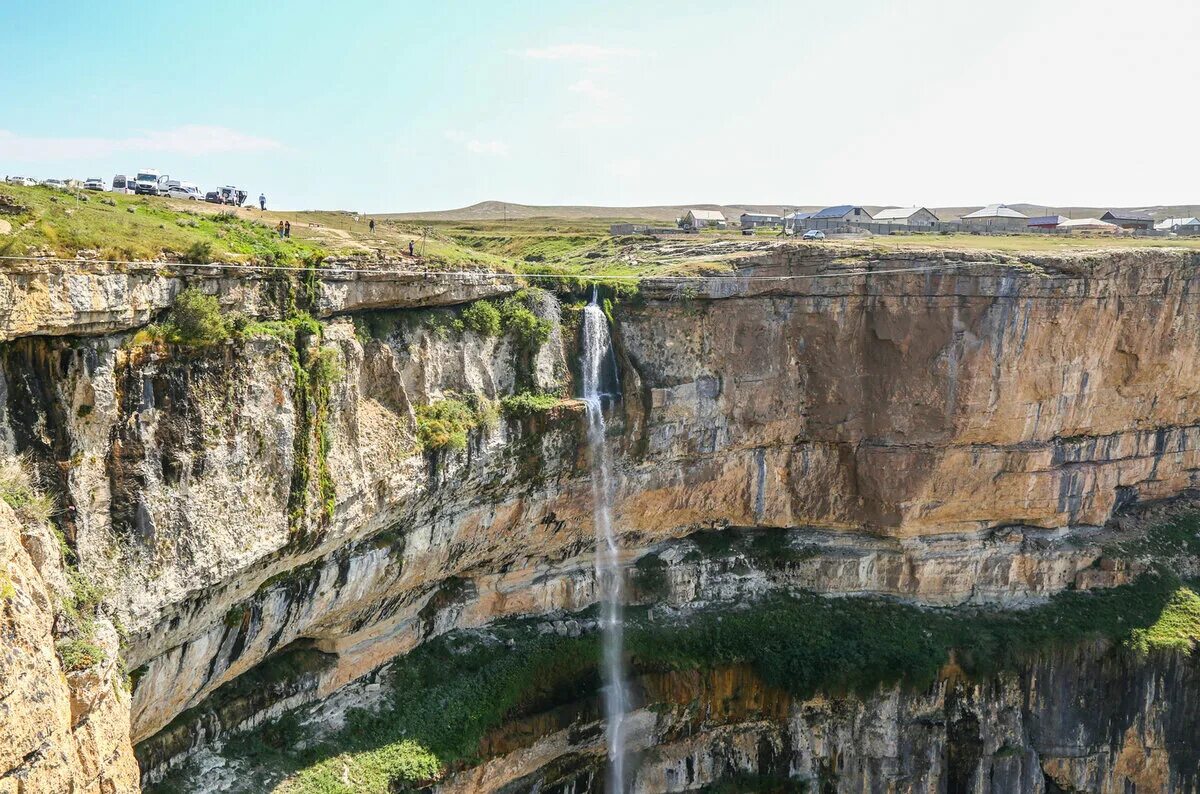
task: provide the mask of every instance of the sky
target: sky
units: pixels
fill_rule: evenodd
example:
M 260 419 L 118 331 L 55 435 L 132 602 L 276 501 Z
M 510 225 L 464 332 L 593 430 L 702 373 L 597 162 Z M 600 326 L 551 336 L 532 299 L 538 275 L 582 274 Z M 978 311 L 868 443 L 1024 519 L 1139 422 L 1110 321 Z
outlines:
M 543 1 L 413 2 L 208 0 L 186 3 L 121 0 L 0 0 L 4 68 L 0 80 L 0 173 L 59 178 L 104 177 L 150 167 L 208 188 L 231 183 L 265 195 L 273 208 L 378 212 L 444 209 L 483 201 L 624 206 L 694 203 L 835 204 L 958 206 L 993 202 L 1105 206 L 1200 203 L 1200 3 L 1195 0 L 1079 0 L 784 2 Z

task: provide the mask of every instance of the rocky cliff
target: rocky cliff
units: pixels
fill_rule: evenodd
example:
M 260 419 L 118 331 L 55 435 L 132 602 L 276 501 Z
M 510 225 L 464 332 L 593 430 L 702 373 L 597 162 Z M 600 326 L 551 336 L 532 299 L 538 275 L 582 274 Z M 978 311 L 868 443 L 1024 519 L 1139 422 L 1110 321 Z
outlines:
M 224 735 L 305 702 L 324 698 L 434 636 L 503 619 L 579 611 L 594 602 L 590 491 L 581 412 L 568 398 L 527 408 L 504 397 L 572 394 L 579 300 L 568 291 L 515 293 L 516 285 L 483 275 L 446 279 L 433 274 L 277 273 L 246 276 L 204 267 L 168 271 L 9 273 L 0 278 L 4 344 L 0 372 L 0 445 L 29 458 L 59 502 L 57 522 L 81 572 L 106 589 L 105 609 L 127 632 L 123 654 L 133 682 L 130 728 L 148 782 Z M 1138 569 L 1105 557 L 1102 527 L 1123 505 L 1177 495 L 1196 485 L 1200 330 L 1194 319 L 1197 261 L 1193 255 L 1158 250 L 1003 261 L 984 255 L 784 247 L 737 262 L 733 272 L 702 281 L 650 281 L 611 304 L 621 398 L 612 410 L 616 522 L 629 563 L 662 575 L 632 591 L 641 602 L 699 605 L 776 591 L 887 595 L 926 604 L 1027 604 L 1064 589 L 1126 584 Z M 224 311 L 242 315 L 239 332 L 218 343 L 188 344 L 140 333 L 188 285 L 219 296 Z M 270 697 L 241 698 L 235 710 L 209 699 L 271 661 L 300 653 L 311 661 L 273 680 Z M 466 315 L 471 306 L 508 295 L 543 325 L 532 336 L 520 321 L 492 329 Z M 424 434 L 438 405 L 470 408 L 466 445 L 434 446 Z M 710 539 L 728 535 L 751 552 L 715 553 Z

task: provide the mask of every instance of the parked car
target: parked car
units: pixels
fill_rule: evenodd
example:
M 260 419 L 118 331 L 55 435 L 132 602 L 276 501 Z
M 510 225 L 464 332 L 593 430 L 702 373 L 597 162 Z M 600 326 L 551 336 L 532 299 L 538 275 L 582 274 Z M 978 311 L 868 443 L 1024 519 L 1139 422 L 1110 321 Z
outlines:
M 25 186 L 34 186 L 38 184 L 37 180 L 30 177 L 14 176 L 10 176 L 6 178 L 6 183 Z
M 802 236 L 802 240 L 822 240 L 826 239 L 826 235 L 824 231 L 817 229 L 806 231 Z
M 204 199 L 206 202 L 219 204 L 223 203 L 220 192 L 218 191 L 210 191 L 205 194 Z
M 105 190 L 105 186 L 103 180 L 99 178 L 88 178 L 84 183 L 83 187 L 88 190 L 103 191 Z
M 191 200 L 200 200 L 205 198 L 197 186 L 191 183 L 183 182 L 176 182 L 169 185 L 167 189 L 167 195 L 172 198 Z
M 113 177 L 111 190 L 115 193 L 132 193 L 134 189 L 135 180 L 127 178 L 124 174 L 118 174 Z
M 65 181 L 57 179 L 46 179 L 41 181 L 41 185 L 58 189 L 66 190 L 69 187 Z

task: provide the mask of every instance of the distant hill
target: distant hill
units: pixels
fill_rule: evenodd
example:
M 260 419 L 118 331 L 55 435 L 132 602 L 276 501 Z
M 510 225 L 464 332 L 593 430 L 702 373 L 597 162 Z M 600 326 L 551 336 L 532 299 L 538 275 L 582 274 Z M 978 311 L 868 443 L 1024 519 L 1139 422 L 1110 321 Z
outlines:
M 692 204 L 622 207 L 575 205 L 530 205 L 497 201 L 484 201 L 470 206 L 456 209 L 416 212 L 379 214 L 374 217 L 404 220 L 426 220 L 457 221 L 544 218 L 575 219 L 630 219 L 672 222 L 691 209 L 720 210 L 731 221 L 748 211 L 782 214 L 796 210 L 807 212 L 819 210 L 823 205 L 794 204 L 790 205 L 696 203 Z M 1200 216 L 1200 205 L 1162 205 L 1135 207 L 1094 207 L 1041 205 L 1026 203 L 1009 203 L 1011 207 L 1029 216 L 1057 214 L 1075 218 L 1096 217 L 1111 209 L 1121 209 L 1145 212 L 1157 219 L 1169 217 Z M 928 207 L 942 220 L 953 220 L 982 207 L 982 203 L 977 205 L 952 207 Z M 869 212 L 875 212 L 888 205 L 865 205 Z
M 633 219 L 672 222 L 691 209 L 719 210 L 732 220 L 749 211 L 781 214 L 795 210 L 810 211 L 820 208 L 814 206 L 743 204 L 722 205 L 709 203 L 626 207 L 551 205 L 529 205 L 496 201 L 484 201 L 467 207 L 445 210 L 380 214 L 373 217 L 402 220 L 431 220 L 454 221 L 544 218 L 575 219 Z

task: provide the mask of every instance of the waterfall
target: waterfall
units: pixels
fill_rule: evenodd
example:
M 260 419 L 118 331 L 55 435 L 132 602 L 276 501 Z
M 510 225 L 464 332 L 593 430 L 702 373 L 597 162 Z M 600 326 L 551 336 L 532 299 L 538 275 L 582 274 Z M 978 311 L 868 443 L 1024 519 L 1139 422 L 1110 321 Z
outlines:
M 582 389 L 588 417 L 588 438 L 592 459 L 592 483 L 596 542 L 595 573 L 599 591 L 602 655 L 602 674 L 608 760 L 607 794 L 623 794 L 625 776 L 623 724 L 628 705 L 623 657 L 623 626 L 622 603 L 623 575 L 611 519 L 609 461 L 605 440 L 606 428 L 603 405 L 602 369 L 604 363 L 612 354 L 606 316 L 598 305 L 594 291 L 591 303 L 584 309 L 582 335 Z

